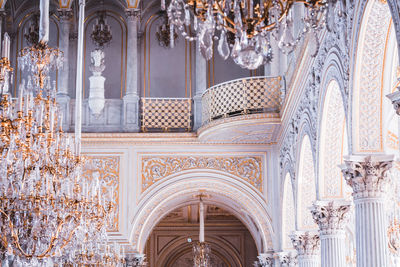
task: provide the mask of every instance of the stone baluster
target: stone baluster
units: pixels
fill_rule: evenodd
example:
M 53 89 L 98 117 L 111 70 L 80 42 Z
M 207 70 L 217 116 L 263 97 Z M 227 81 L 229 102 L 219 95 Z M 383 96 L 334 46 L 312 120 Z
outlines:
M 355 206 L 356 234 L 357 266 L 361 267 L 370 266 L 388 267 L 388 259 L 387 216 L 385 210 L 385 197 L 387 193 L 387 185 L 390 179 L 387 175 L 387 171 L 391 168 L 393 160 L 393 156 L 385 155 L 373 155 L 367 156 L 363 155 L 345 157 L 345 164 L 341 166 L 343 174 L 347 183 L 352 187 Z
M 138 28 L 140 21 L 141 15 L 140 10 L 136 9 L 127 9 L 125 12 L 127 20 L 128 33 L 127 42 L 127 78 L 126 91 L 125 95 L 123 99 L 123 127 L 125 131 L 132 132 L 136 132 L 140 130 L 139 123 L 139 102 L 138 81 L 139 77 L 138 72 L 138 64 L 139 60 L 138 47 Z
M 320 263 L 319 256 L 320 250 L 319 245 L 320 247 L 320 241 L 318 233 L 314 232 L 304 231 L 298 231 L 291 233 L 290 237 L 292 241 L 293 245 L 297 252 L 298 267 L 317 267 L 321 266 Z
M 279 262 L 279 266 L 284 267 L 294 267 L 298 266 L 297 253 L 294 251 L 284 251 L 277 253 L 277 254 Z
M 315 201 L 311 210 L 312 215 L 315 221 L 319 226 L 321 245 L 321 266 L 328 267 L 341 267 L 346 265 L 345 244 L 345 227 L 348 221 L 347 215 L 351 206 L 351 202 L 341 201 Z
M 142 254 L 137 253 L 128 255 L 127 256 L 125 260 L 126 261 L 125 266 L 128 267 L 139 267 L 148 265 L 145 262 L 145 254 Z
M 59 9 L 58 14 L 60 21 L 60 51 L 62 51 L 64 55 L 63 69 L 59 72 L 59 80 L 57 96 L 57 101 L 63 114 L 63 129 L 67 131 L 69 130 L 70 110 L 69 82 L 69 66 L 70 34 L 73 13 L 71 9 Z

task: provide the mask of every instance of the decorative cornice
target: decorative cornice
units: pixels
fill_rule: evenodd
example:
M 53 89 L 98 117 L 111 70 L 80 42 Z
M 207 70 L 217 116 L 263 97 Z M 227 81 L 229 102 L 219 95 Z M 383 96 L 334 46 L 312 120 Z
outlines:
M 320 251 L 320 241 L 319 234 L 314 232 L 295 231 L 289 236 L 292 240 L 293 245 L 297 252 L 299 257 L 310 256 L 317 256 Z
M 324 235 L 336 235 L 340 234 L 344 237 L 345 234 L 344 229 L 348 221 L 348 212 L 351 207 L 351 203 L 346 201 L 315 201 L 311 210 L 312 215 L 315 222 L 319 225 L 321 237 Z
M 345 164 L 340 166 L 344 177 L 348 185 L 352 186 L 354 200 L 365 198 L 378 198 L 385 197 L 389 180 L 387 173 L 392 166 L 393 160 L 393 156 L 385 155 L 371 155 L 367 156 L 351 156 L 345 158 Z

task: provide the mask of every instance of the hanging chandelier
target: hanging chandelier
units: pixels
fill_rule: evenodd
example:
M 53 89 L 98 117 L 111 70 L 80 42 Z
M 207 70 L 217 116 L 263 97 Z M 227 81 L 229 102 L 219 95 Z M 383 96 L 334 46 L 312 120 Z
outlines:
M 112 199 L 105 199 L 102 195 L 102 183 L 96 178 L 89 179 L 80 178 L 80 171 L 83 160 L 80 153 L 80 141 L 75 141 L 72 135 L 64 133 L 62 129 L 62 114 L 59 109 L 55 98 L 56 92 L 55 83 L 51 84 L 48 72 L 51 67 L 60 67 L 60 60 L 58 49 L 47 49 L 49 0 L 41 0 L 41 27 L 39 44 L 22 50 L 20 62 L 35 64 L 28 69 L 32 72 L 33 80 L 30 75 L 26 86 L 24 81 L 20 84 L 18 99 L 12 99 L 10 94 L 1 92 L 0 99 L 0 261 L 7 263 L 11 260 L 15 266 L 45 266 L 61 261 L 64 254 L 69 254 L 83 239 L 90 232 L 109 217 L 113 208 Z
M 106 16 L 106 12 L 104 11 L 101 11 L 97 12 L 97 14 L 98 18 L 96 19 L 96 23 L 93 25 L 93 29 L 91 34 L 90 37 L 97 47 L 102 48 L 106 45 L 110 43 L 112 39 L 112 34 L 111 29 L 107 22 L 105 18 Z
M 280 49 L 285 53 L 292 51 L 306 33 L 312 31 L 315 37 L 317 32 L 325 25 L 325 13 L 330 5 L 338 0 L 171 0 L 167 10 L 172 27 L 176 27 L 186 39 L 199 41 L 199 49 L 206 60 L 210 60 L 213 56 L 214 40 L 219 40 L 217 49 L 222 58 L 227 59 L 230 55 L 237 65 L 248 69 L 255 69 L 264 64 L 270 63 L 272 59 L 271 38 L 275 38 Z M 304 5 L 305 15 L 295 23 L 302 24 L 303 28 L 297 37 L 293 38 L 293 8 L 295 4 Z M 165 9 L 165 0 L 162 0 L 161 7 Z
M 194 267 L 210 267 L 211 265 L 210 258 L 211 250 L 210 245 L 205 242 L 204 225 L 204 205 L 202 199 L 203 195 L 200 195 L 199 212 L 200 229 L 199 234 L 199 242 L 195 243 L 193 246 L 193 251 L 194 259 L 193 257 Z
M 0 217 L 0 252 L 2 260 L 11 257 L 15 261 L 35 266 L 46 263 L 49 258 L 61 256 L 64 248 L 75 245 L 80 242 L 79 237 L 99 221 L 104 220 L 109 213 L 112 204 L 102 201 L 101 188 L 98 180 L 87 181 L 79 178 L 82 160 L 79 149 L 71 135 L 64 133 L 61 128 L 62 117 L 55 100 L 55 91 L 51 86 L 48 78 L 45 89 L 37 88 L 37 94 L 29 80 L 26 91 L 22 85 L 19 93 L 19 97 L 16 102 L 7 94 L 2 95 L 0 105 Z

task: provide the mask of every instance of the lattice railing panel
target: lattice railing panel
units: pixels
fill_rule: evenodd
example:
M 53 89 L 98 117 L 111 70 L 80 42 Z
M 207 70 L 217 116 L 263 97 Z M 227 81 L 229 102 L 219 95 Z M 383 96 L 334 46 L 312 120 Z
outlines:
M 210 88 L 202 95 L 202 116 L 203 124 L 210 121 L 223 117 L 231 116 L 243 113 L 262 112 L 279 112 L 281 106 L 282 94 L 282 88 L 281 77 L 256 77 L 237 80 L 220 84 Z
M 188 98 L 142 98 L 141 101 L 142 105 L 141 124 L 143 131 L 154 129 L 165 131 L 168 131 L 174 129 L 182 129 L 191 130 L 191 120 L 192 100 Z

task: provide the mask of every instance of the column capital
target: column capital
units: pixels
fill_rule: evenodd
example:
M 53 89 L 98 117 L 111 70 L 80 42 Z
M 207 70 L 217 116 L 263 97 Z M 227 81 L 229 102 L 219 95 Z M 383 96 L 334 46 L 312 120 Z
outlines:
M 387 95 L 387 96 L 392 102 L 394 108 L 396 112 L 396 114 L 400 116 L 400 86 L 396 88 L 399 89 L 393 93 Z M 400 77 L 398 80 L 400 81 Z
M 328 201 L 320 201 L 322 200 L 314 202 L 311 208 L 311 213 L 315 222 L 319 225 L 320 233 L 324 235 L 338 234 L 339 231 L 344 233 L 344 229 L 348 221 L 348 212 L 351 207 L 351 202 L 342 200 Z
M 274 263 L 274 260 L 273 253 L 262 253 L 257 257 L 258 259 L 258 265 L 262 267 L 272 267 Z
M 126 9 L 125 12 L 126 17 L 129 21 L 133 21 L 135 22 L 140 20 L 141 16 L 141 10 L 139 9 Z
M 59 17 L 61 22 L 70 22 L 72 17 L 73 17 L 73 14 L 72 9 L 59 9 L 58 8 L 57 13 Z
M 131 267 L 137 267 L 144 266 L 148 265 L 145 262 L 145 254 L 133 253 L 135 254 L 128 254 L 126 257 L 126 266 Z
M 314 256 L 318 255 L 319 251 L 320 241 L 319 235 L 317 232 L 311 231 L 295 231 L 290 235 L 293 245 L 297 252 L 299 257 L 308 256 Z
M 393 155 L 385 155 L 354 155 L 345 157 L 344 164 L 340 166 L 344 177 L 346 181 L 353 189 L 353 198 L 358 199 L 368 197 L 380 198 L 384 196 L 389 179 L 387 176 L 387 172 L 392 167 L 393 159 Z
M 295 251 L 283 251 L 276 254 L 282 267 L 293 267 L 298 265 L 297 255 Z

